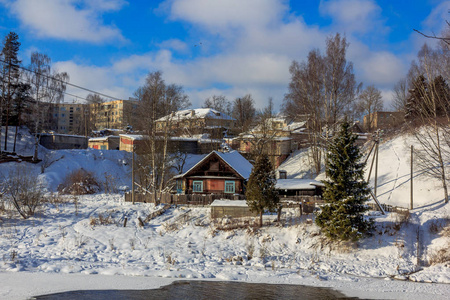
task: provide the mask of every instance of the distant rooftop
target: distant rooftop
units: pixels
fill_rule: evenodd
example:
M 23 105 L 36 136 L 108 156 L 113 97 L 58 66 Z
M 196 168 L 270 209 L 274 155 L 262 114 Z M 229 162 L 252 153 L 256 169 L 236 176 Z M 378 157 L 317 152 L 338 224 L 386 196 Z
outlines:
M 235 120 L 235 119 L 225 114 L 214 109 L 208 108 L 200 108 L 196 109 L 191 109 L 178 111 L 171 114 L 163 117 L 156 121 L 165 121 L 169 119 L 174 120 L 183 120 L 203 118 L 212 119 L 231 120 Z

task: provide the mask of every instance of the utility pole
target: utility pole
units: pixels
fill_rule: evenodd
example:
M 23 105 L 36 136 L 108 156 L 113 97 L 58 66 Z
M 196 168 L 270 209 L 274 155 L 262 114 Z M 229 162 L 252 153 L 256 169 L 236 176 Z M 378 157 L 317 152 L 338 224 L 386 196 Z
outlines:
M 88 129 L 87 131 L 87 125 L 88 111 L 89 107 L 88 105 L 90 104 L 85 104 L 84 114 L 85 124 L 85 136 L 87 139 L 88 134 L 87 136 Z
M 135 166 L 134 159 L 135 161 L 134 141 L 132 141 L 132 204 L 135 204 L 135 172 L 134 168 L 135 170 L 134 164 Z
M 411 161 L 410 182 L 411 180 L 410 187 L 410 208 L 412 211 L 413 207 L 413 150 L 414 148 L 412 144 L 411 147 Z
M 378 165 L 379 141 L 379 132 L 377 131 L 376 149 L 375 150 L 375 172 L 374 191 L 374 195 L 377 196 L 377 185 L 378 169 Z

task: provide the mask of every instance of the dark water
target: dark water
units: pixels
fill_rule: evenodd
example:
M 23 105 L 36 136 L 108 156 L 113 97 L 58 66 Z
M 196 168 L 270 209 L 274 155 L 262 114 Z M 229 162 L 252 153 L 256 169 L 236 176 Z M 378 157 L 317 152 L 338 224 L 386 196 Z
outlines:
M 339 292 L 330 289 L 296 285 L 261 284 L 232 282 L 196 281 L 178 281 L 158 289 L 142 290 L 99 290 L 75 291 L 46 295 L 35 297 L 35 299 L 61 299 L 68 300 L 91 299 L 101 300 L 130 299 L 203 299 L 207 300 L 214 299 L 304 299 L 359 299 L 346 297 Z

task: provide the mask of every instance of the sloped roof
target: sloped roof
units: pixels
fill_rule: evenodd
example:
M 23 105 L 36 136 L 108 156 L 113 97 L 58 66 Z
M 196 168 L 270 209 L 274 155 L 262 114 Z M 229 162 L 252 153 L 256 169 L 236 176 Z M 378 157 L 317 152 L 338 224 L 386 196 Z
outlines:
M 175 178 L 179 178 L 183 177 L 196 167 L 208 159 L 211 155 L 216 154 L 228 165 L 242 177 L 247 180 L 249 179 L 250 175 L 253 165 L 246 159 L 237 151 L 226 152 L 224 153 L 216 151 L 212 151 L 211 153 L 202 158 L 195 164 L 190 168 L 182 174 L 175 176 Z
M 201 108 L 197 109 L 192 109 L 177 111 L 172 114 L 162 117 L 156 121 L 176 120 L 180 120 L 199 119 L 205 118 L 210 119 L 231 120 L 235 120 L 235 119 L 225 114 L 214 109 L 208 108 Z
M 246 200 L 233 200 L 221 199 L 219 200 L 214 200 L 211 204 L 210 206 L 215 206 L 222 207 L 220 206 L 237 207 L 248 207 Z
M 315 180 L 309 179 L 278 179 L 276 185 L 276 189 L 281 190 L 312 190 L 316 189 L 317 186 L 323 186 L 325 185 L 321 182 Z

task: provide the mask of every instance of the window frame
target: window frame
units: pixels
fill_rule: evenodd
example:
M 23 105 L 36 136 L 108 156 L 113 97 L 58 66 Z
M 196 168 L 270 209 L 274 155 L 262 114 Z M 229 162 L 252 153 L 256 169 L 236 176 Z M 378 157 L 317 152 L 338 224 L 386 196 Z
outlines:
M 192 186 L 193 192 L 203 192 L 203 181 L 201 180 L 194 180 Z M 201 190 L 196 189 L 197 186 L 198 188 L 198 184 L 200 186 Z
M 236 190 L 236 182 L 234 181 L 225 181 L 224 189 L 224 193 L 230 194 L 234 194 Z M 228 187 L 231 183 L 232 185 L 232 191 L 230 191 L 229 192 Z

